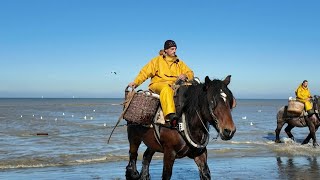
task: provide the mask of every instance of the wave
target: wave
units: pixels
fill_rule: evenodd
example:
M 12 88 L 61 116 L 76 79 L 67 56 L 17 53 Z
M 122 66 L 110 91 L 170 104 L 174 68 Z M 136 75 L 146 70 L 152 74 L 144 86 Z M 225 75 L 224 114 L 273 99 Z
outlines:
M 299 142 L 294 141 L 289 138 L 282 138 L 282 143 L 276 143 L 270 140 L 268 141 L 230 141 L 226 142 L 219 146 L 223 148 L 219 149 L 212 149 L 207 152 L 219 154 L 223 154 L 226 156 L 268 156 L 272 155 L 295 156 L 320 156 L 320 148 L 313 148 L 312 140 L 307 144 L 303 145 Z
M 21 158 L 17 159 L 3 160 L 0 163 L 0 170 L 10 169 L 29 168 L 40 168 L 49 167 L 66 166 L 70 166 L 86 164 L 100 163 L 107 162 L 126 161 L 128 158 L 128 156 L 120 155 L 106 154 L 108 155 L 100 156 L 83 158 L 83 156 L 80 155 L 70 155 L 58 157 L 35 157 L 37 158 L 31 157 Z M 78 158 L 81 156 L 82 158 L 82 159 Z

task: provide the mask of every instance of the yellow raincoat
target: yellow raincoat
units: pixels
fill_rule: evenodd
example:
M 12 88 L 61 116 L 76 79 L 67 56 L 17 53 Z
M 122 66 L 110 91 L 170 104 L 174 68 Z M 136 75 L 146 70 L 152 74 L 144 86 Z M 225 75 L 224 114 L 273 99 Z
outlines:
M 296 97 L 297 95 L 296 99 L 299 101 L 304 103 L 305 105 L 305 110 L 307 111 L 312 109 L 312 105 L 310 101 L 307 99 L 312 97 L 308 87 L 303 87 L 303 85 L 300 85 L 296 90 Z
M 176 81 L 179 75 L 184 74 L 190 80 L 194 78 L 193 72 L 181 59 L 180 61 L 177 57 L 173 57 L 160 55 L 151 60 L 150 62 L 143 67 L 136 78 L 135 77 L 134 83 L 138 86 L 142 83 L 149 78 L 151 78 L 151 82 L 149 85 L 149 89 L 156 93 L 160 95 L 160 101 L 164 115 L 165 116 L 171 113 L 175 113 L 175 106 L 173 98 L 174 92 L 171 87 Z

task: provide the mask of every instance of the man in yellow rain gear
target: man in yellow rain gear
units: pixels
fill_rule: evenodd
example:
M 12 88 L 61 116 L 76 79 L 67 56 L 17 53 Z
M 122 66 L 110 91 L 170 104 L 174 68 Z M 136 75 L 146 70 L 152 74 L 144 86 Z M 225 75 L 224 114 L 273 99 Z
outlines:
M 173 97 L 174 93 L 172 86 L 177 80 L 181 80 L 185 81 L 189 79 L 191 81 L 194 77 L 193 71 L 180 59 L 176 56 L 177 44 L 172 40 L 167 40 L 164 45 L 164 50 L 159 52 L 159 56 L 155 57 L 142 68 L 137 76 L 133 82 L 129 83 L 129 86 L 133 88 L 137 87 L 150 77 L 152 82 L 149 85 L 149 89 L 155 93 L 160 94 L 160 101 L 163 112 L 166 119 L 170 120 L 171 126 L 175 127 L 177 123 L 178 118 L 176 114 L 176 111 Z
M 305 110 L 307 111 L 309 117 L 310 116 L 314 113 L 312 110 L 312 104 L 311 102 L 312 96 L 309 90 L 308 85 L 308 81 L 306 80 L 304 80 L 301 85 L 297 88 L 295 92 L 296 94 L 296 99 L 301 102 L 303 102 L 305 106 Z

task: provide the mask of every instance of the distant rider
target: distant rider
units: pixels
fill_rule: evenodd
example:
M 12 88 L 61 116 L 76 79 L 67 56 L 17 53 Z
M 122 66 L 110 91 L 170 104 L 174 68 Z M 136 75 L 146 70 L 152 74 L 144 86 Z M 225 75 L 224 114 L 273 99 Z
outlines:
M 308 85 L 308 81 L 306 80 L 304 80 L 301 85 L 297 88 L 295 92 L 296 94 L 296 99 L 301 102 L 304 103 L 306 112 L 307 112 L 309 117 L 310 116 L 315 113 L 312 110 L 312 106 L 311 99 L 312 101 L 312 96 L 309 90 Z

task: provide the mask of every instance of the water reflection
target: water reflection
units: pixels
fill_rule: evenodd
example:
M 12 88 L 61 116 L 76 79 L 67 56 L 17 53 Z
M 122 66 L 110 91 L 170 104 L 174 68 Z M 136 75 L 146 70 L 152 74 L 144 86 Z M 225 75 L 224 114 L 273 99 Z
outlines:
M 317 179 L 320 177 L 319 166 L 318 162 L 317 161 L 317 157 L 276 157 L 278 169 L 279 179 L 289 179 L 302 180 Z

